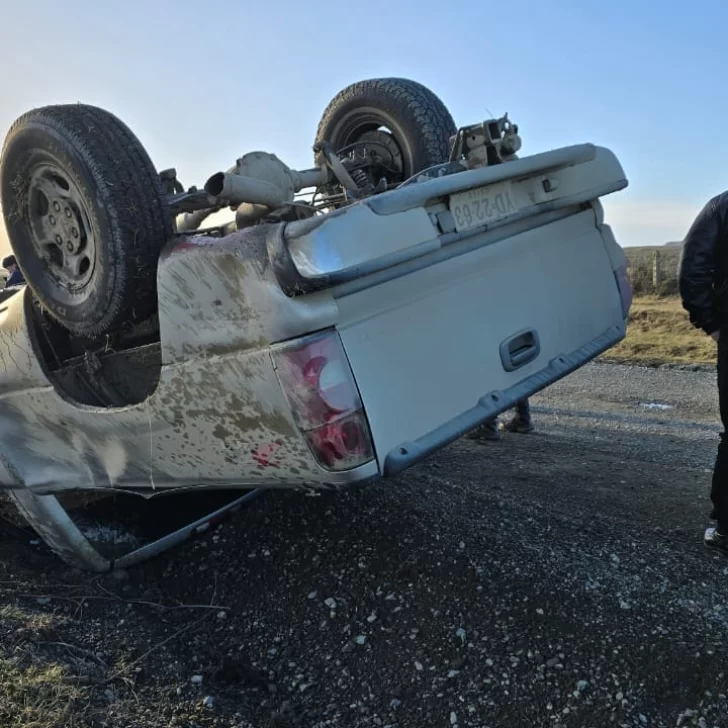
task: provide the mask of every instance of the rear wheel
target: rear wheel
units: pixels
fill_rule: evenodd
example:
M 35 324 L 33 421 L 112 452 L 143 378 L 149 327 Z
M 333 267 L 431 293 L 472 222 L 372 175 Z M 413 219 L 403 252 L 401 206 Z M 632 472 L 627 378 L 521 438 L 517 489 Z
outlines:
M 316 141 L 328 141 L 340 157 L 369 157 L 374 174 L 369 181 L 376 184 L 378 175 L 385 176 L 390 183 L 401 183 L 417 172 L 448 160 L 450 149 L 450 139 L 457 131 L 455 124 L 445 105 L 434 93 L 424 86 L 408 79 L 385 78 L 361 81 L 345 88 L 330 102 L 318 126 Z
M 100 336 L 128 321 L 140 320 L 151 314 L 156 306 L 156 272 L 159 253 L 173 233 L 173 221 L 165 205 L 161 183 L 152 161 L 134 134 L 115 115 L 96 107 L 78 104 L 41 107 L 17 119 L 7 136 L 0 165 L 0 195 L 7 232 L 20 269 L 37 299 L 59 323 L 76 335 Z

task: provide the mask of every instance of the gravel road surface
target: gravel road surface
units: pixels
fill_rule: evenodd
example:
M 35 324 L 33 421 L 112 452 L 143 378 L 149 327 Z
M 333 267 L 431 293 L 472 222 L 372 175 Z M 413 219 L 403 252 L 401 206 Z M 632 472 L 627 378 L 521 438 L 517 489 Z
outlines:
M 709 372 L 594 364 L 576 373 L 533 400 L 537 434 L 507 435 L 497 444 L 464 439 L 392 482 L 313 497 L 288 492 L 266 496 L 215 531 L 121 577 L 88 578 L 63 566 L 37 549 L 0 535 L 0 604 L 7 606 L 0 622 L 0 658 L 9 659 L 19 651 L 57 663 L 69 674 L 85 675 L 75 726 L 282 727 L 501 728 L 639 726 L 728 726 L 728 604 L 725 599 L 728 561 L 703 549 L 701 541 L 710 508 L 708 487 L 718 432 L 714 375 Z M 165 610 L 150 603 L 189 606 Z

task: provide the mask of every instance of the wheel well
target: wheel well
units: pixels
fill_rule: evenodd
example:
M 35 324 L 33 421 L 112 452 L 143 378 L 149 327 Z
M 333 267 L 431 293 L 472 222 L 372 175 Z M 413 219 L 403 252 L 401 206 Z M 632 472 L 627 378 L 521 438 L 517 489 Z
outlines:
M 71 333 L 47 314 L 33 296 L 29 294 L 25 300 L 29 332 L 35 352 L 45 373 L 60 396 L 74 404 L 108 408 L 124 407 L 140 403 L 153 394 L 159 383 L 161 372 L 161 350 L 157 315 L 136 324 L 131 324 L 105 336 L 94 338 L 79 337 Z

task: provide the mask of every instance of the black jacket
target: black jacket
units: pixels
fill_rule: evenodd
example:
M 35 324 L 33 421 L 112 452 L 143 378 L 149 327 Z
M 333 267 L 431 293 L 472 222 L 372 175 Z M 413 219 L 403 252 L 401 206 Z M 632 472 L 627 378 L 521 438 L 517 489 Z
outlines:
M 16 268 L 16 269 L 8 278 L 5 284 L 5 288 L 23 284 L 24 284 L 25 280 L 20 270 Z
M 728 279 L 726 265 L 728 257 L 728 190 L 710 200 L 700 212 L 690 228 L 684 241 L 679 268 L 679 290 L 683 305 L 686 310 L 693 325 L 709 334 L 713 333 L 721 328 L 721 323 L 728 323 L 725 317 L 728 310 L 721 302 Z

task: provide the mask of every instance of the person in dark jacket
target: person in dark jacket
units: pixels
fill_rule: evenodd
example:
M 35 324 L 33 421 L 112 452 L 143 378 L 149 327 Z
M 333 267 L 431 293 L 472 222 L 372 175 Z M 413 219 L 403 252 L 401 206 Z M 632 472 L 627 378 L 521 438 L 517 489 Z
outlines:
M 24 284 L 25 282 L 24 278 L 18 266 L 14 255 L 9 255 L 2 259 L 2 267 L 8 271 L 8 277 L 5 284 L 5 288 L 18 285 Z
M 711 496 L 713 508 L 711 518 L 717 522 L 716 527 L 707 529 L 704 536 L 705 545 L 728 553 L 728 328 L 728 190 L 711 199 L 700 212 L 690 228 L 684 241 L 679 267 L 679 290 L 683 306 L 688 313 L 691 323 L 717 341 L 717 384 L 722 431 L 712 477 Z
M 504 429 L 509 432 L 513 432 L 521 434 L 527 434 L 533 432 L 535 429 L 532 422 L 530 411 L 530 404 L 528 399 L 524 399 L 517 402 L 514 408 L 516 413 L 513 418 L 504 425 Z M 491 420 L 487 421 L 474 430 L 470 434 L 471 439 L 480 439 L 494 441 L 500 440 L 501 435 L 498 429 L 498 419 L 494 418 Z

